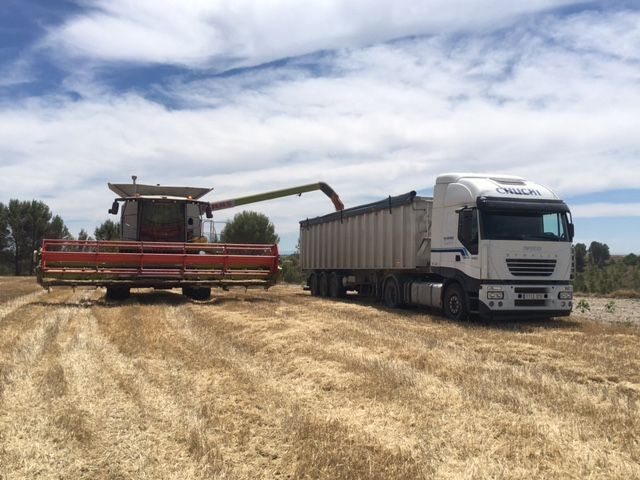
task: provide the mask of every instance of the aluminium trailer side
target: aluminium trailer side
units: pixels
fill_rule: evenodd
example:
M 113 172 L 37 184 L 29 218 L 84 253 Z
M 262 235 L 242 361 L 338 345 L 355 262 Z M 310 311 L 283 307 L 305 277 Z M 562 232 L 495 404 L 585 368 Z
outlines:
M 380 298 L 386 294 L 385 285 L 390 281 L 395 282 L 397 303 L 402 303 L 402 279 L 426 278 L 430 272 L 431 218 L 433 198 L 417 196 L 415 191 L 409 193 L 300 222 L 300 257 L 301 267 L 307 274 L 309 287 L 314 295 L 339 297 L 348 289 L 355 290 L 362 294 L 374 295 Z

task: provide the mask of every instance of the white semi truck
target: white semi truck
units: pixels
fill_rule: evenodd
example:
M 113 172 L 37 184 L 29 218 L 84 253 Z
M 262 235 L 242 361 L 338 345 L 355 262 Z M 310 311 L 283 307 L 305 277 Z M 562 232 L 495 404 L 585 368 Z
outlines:
M 306 273 L 308 286 L 314 296 L 342 297 L 348 290 L 377 297 L 387 306 L 420 305 L 442 309 L 449 319 L 461 320 L 474 313 L 486 318 L 523 316 L 536 317 L 566 316 L 571 313 L 573 268 L 572 241 L 574 230 L 568 206 L 546 187 L 515 176 L 466 173 L 450 173 L 437 177 L 433 197 L 422 197 L 413 192 L 300 222 L 300 246 L 301 266 Z

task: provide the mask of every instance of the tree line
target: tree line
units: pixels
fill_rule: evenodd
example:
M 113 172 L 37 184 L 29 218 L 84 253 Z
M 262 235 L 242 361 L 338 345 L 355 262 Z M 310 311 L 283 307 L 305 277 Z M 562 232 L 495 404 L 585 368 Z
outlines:
M 574 248 L 576 273 L 574 281 L 574 290 L 581 292 L 606 294 L 618 291 L 640 291 L 640 257 L 633 253 L 617 258 L 612 257 L 607 244 L 595 241 L 588 246 L 582 243 L 577 243 Z
M 36 266 L 33 252 L 39 248 L 43 238 L 56 239 L 75 239 L 61 217 L 53 214 L 49 206 L 38 200 L 24 201 L 12 199 L 6 205 L 0 202 L 0 275 L 24 275 L 33 274 Z M 263 214 L 255 212 L 245 211 L 235 215 L 220 234 L 220 241 L 227 243 L 260 243 L 267 244 L 280 242 L 273 223 Z M 85 229 L 80 230 L 77 240 L 119 240 L 119 224 L 111 220 L 107 220 L 95 228 L 92 237 Z
M 0 202 L 0 274 L 11 274 L 18 275 L 33 274 L 36 264 L 32 253 L 40 247 L 43 238 L 60 239 L 74 239 L 60 215 L 54 215 L 48 205 L 38 200 L 24 201 L 12 198 L 7 204 Z M 95 230 L 94 234 L 97 239 L 111 239 L 114 230 L 117 238 L 118 225 L 108 219 Z M 91 239 L 83 229 L 79 235 L 79 239 Z
M 44 202 L 36 200 L 24 201 L 12 199 L 6 205 L 0 202 L 0 274 L 24 275 L 33 273 L 35 268 L 33 252 L 38 249 L 43 238 L 62 239 L 74 239 L 61 217 L 52 213 L 50 209 Z M 576 274 L 574 285 L 576 291 L 595 293 L 610 293 L 617 290 L 640 290 L 640 257 L 633 253 L 621 258 L 613 259 L 607 244 L 594 241 L 589 246 L 579 242 L 574 246 Z M 274 226 L 267 216 L 256 212 L 245 211 L 235 215 L 220 234 L 220 241 L 227 243 L 278 243 L 279 239 Z M 78 235 L 78 240 L 115 240 L 119 238 L 119 223 L 107 220 L 94 229 L 93 238 L 83 228 Z M 282 258 L 283 276 L 285 281 L 299 283 L 304 279 L 299 266 L 298 248 L 296 253 Z

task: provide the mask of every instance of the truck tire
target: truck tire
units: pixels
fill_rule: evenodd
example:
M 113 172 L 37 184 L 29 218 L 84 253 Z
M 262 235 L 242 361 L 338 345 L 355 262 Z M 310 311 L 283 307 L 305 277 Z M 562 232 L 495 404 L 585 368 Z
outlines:
M 194 300 L 202 301 L 210 299 L 211 294 L 211 287 L 183 287 L 182 290 L 183 295 L 188 297 Z
M 466 295 L 460 285 L 456 283 L 452 283 L 447 288 L 444 295 L 443 304 L 444 313 L 448 319 L 456 321 L 465 321 L 468 317 L 467 302 Z
M 390 308 L 398 308 L 403 305 L 402 296 L 402 292 L 399 283 L 395 277 L 391 276 L 385 281 L 382 294 L 384 305 Z
M 319 281 L 318 276 L 316 273 L 312 273 L 309 278 L 309 282 L 308 280 L 310 292 L 312 296 L 319 296 Z
M 332 298 L 341 298 L 345 296 L 345 290 L 342 284 L 342 277 L 335 273 L 332 273 L 329 277 L 329 296 Z
M 130 288 L 121 286 L 110 286 L 112 287 L 107 287 L 106 292 L 106 298 L 110 300 L 123 300 L 127 299 L 130 295 Z
M 319 277 L 319 296 L 322 297 L 328 297 L 329 293 L 329 281 L 328 276 L 326 273 L 322 273 Z

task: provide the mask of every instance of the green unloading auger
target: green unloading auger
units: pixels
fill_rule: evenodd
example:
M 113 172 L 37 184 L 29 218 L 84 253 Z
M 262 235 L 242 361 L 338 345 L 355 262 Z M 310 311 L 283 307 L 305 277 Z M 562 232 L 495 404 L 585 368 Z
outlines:
M 344 209 L 344 205 L 335 191 L 327 184 L 322 181 L 317 183 L 294 187 L 231 199 L 213 202 L 209 203 L 210 210 L 215 211 L 230 208 L 247 204 L 259 202 L 288 196 L 297 195 L 308 192 L 320 190 L 330 198 L 337 212 Z

